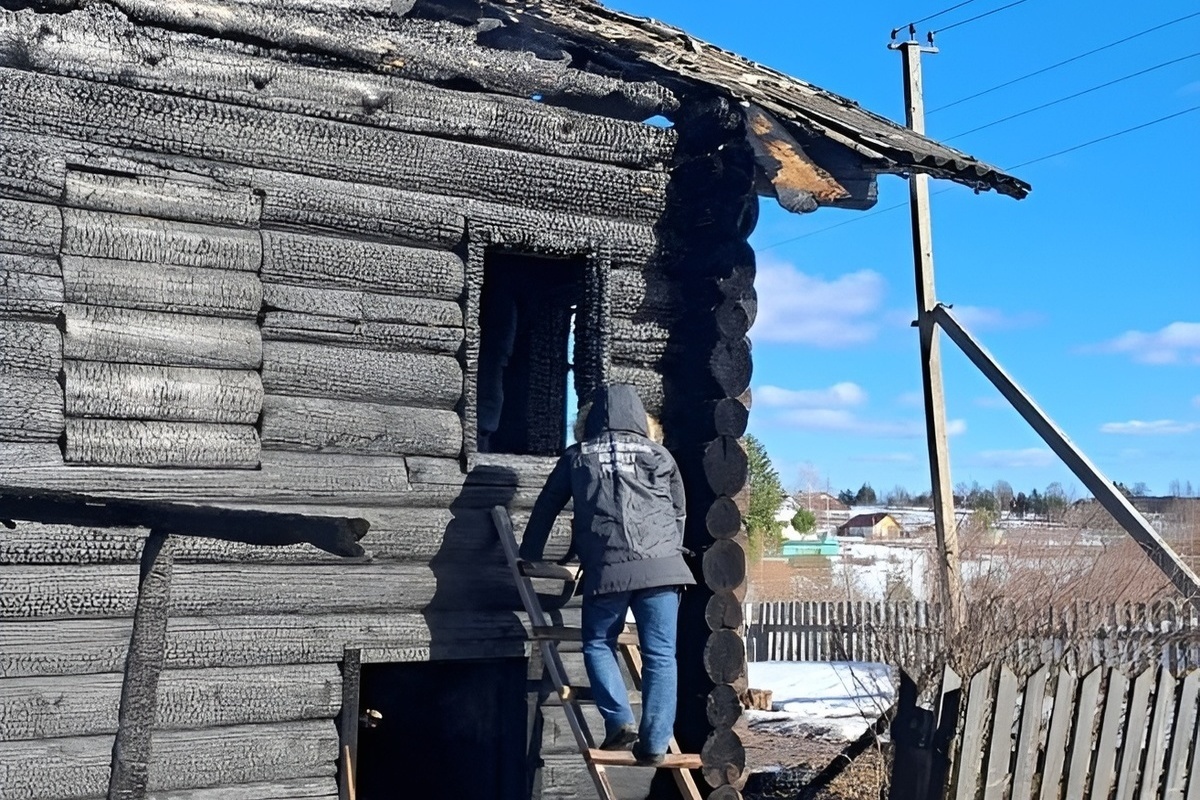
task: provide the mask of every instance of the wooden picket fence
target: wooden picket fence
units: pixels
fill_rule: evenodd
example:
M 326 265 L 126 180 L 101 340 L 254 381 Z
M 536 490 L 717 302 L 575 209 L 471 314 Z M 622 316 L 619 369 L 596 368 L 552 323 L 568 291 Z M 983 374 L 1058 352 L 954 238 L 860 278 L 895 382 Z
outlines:
M 981 640 L 973 643 L 995 647 L 973 663 L 1001 660 L 1024 665 L 1062 663 L 1082 673 L 1098 666 L 1121 667 L 1132 670 L 1162 665 L 1177 673 L 1200 665 L 1200 615 L 1191 603 L 1166 601 L 1147 604 L 1106 604 L 1079 602 L 1060 608 L 1048 608 L 1033 614 L 1003 605 L 968 608 L 967 634 Z M 747 659 L 751 661 L 865 661 L 898 664 L 917 670 L 941 664 L 943 617 L 941 605 L 922 602 L 778 602 L 745 605 Z
M 950 800 L 1051 800 L 1113 797 L 1117 800 L 1190 800 L 1200 797 L 1200 748 L 1195 748 L 1200 670 L 1193 669 L 1177 676 L 1168 669 L 1153 666 L 1132 675 L 1118 668 L 1096 667 L 1081 678 L 1064 665 L 1046 665 L 1022 677 L 1007 665 L 994 664 L 981 669 L 966 684 L 950 670 L 945 670 L 937 705 L 942 716 L 936 728 L 956 731 L 948 749 L 924 745 L 947 754 L 950 760 L 913 757 L 913 750 L 898 751 L 893 781 L 893 796 L 946 798 Z

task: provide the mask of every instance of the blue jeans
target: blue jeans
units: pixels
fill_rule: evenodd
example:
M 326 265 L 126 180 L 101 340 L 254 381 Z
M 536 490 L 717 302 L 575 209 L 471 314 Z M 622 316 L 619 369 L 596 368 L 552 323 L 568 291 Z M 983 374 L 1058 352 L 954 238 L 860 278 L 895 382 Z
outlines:
M 616 651 L 618 634 L 623 630 L 627 609 L 632 609 L 636 621 L 643 664 L 642 689 L 642 712 L 637 750 L 640 754 L 665 754 L 673 732 L 677 693 L 676 636 L 679 605 L 679 589 L 672 586 L 587 596 L 583 600 L 582 623 L 583 655 L 594 698 L 605 723 L 606 736 L 611 735 L 624 725 L 633 723 L 634 719 Z

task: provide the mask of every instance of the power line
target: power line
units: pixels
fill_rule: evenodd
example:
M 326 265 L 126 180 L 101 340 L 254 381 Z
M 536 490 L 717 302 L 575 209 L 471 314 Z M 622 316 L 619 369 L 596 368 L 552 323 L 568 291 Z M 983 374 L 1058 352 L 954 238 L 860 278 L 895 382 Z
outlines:
M 1200 110 L 1200 104 L 1178 112 L 1064 149 L 1003 168 L 1007 171 L 1014 170 L 1072 152 L 1137 131 Z M 756 249 L 760 251 L 769 250 L 796 241 L 875 216 L 909 206 L 907 201 L 854 217 L 850 219 Z M 930 193 L 934 195 L 945 193 L 955 187 L 949 186 Z
M 1065 154 L 1145 128 L 1193 112 L 1200 110 L 1200 104 L 1187 109 L 1111 134 L 1049 154 L 1042 156 L 1005 168 L 1007 170 L 1013 170 Z
M 1056 63 L 1039 69 L 950 102 L 927 111 L 928 115 L 979 97 L 1028 79 L 1045 73 L 1153 32 L 1179 23 L 1195 17 L 1200 16 L 1200 10 L 1179 18 L 1163 23 Z
M 1164 62 L 1133 73 L 1128 74 L 1037 106 L 1029 108 L 948 137 L 939 137 L 940 141 L 950 141 L 994 126 L 1059 104 L 1114 85 L 1168 66 L 1200 56 L 1200 51 Z
M 892 31 L 892 37 L 895 38 L 896 34 L 902 30 L 935 18 L 967 5 L 968 5 L 976 0 L 963 0 L 963 1 L 935 13 L 896 27 Z
M 1015 1 L 989 11 L 952 24 L 940 29 L 931 32 L 931 36 L 987 17 L 1018 5 L 1028 2 L 1028 0 L 1015 0 Z

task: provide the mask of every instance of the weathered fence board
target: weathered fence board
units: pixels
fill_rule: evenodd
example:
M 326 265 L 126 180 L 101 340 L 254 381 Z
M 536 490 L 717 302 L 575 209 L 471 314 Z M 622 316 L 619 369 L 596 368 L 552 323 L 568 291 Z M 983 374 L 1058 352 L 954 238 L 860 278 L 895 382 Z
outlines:
M 1166 601 L 1149 604 L 1109 604 L 1077 603 L 1064 608 L 1049 608 L 1035 614 L 1015 614 L 1004 629 L 987 633 L 1002 643 L 994 657 L 1025 665 L 1028 673 L 1043 663 L 1063 663 L 1082 675 L 1097 666 L 1124 666 L 1135 669 L 1161 664 L 1176 673 L 1200 665 L 1200 616 L 1189 604 Z M 922 602 L 892 602 L 858 603 L 802 601 L 745 604 L 747 655 L 750 661 L 787 660 L 813 661 L 836 660 L 889 662 L 916 669 L 937 665 L 942 645 L 943 618 L 941 605 Z M 998 618 L 1004 618 L 1004 612 L 992 612 Z
M 1200 669 L 1178 677 L 1166 669 L 1150 665 L 1131 678 L 1120 668 L 1096 668 L 1081 681 L 1063 664 L 1044 665 L 1029 674 L 998 660 L 981 668 L 970 680 L 966 698 L 953 720 L 954 735 L 949 754 L 956 768 L 944 787 L 939 777 L 923 800 L 946 797 L 956 800 L 1102 800 L 1190 799 L 1200 793 L 1200 755 L 1193 751 Z M 929 765 L 907 753 L 894 764 L 898 776 L 909 782 Z M 958 691 L 960 680 L 944 676 L 940 692 Z

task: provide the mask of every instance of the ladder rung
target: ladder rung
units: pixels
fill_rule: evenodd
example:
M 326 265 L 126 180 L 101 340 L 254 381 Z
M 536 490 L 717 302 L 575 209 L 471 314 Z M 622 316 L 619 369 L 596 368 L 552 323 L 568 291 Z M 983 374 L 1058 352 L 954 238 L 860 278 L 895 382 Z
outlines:
M 529 562 L 523 561 L 518 563 L 521 575 L 531 578 L 542 578 L 562 580 L 568 582 L 576 582 L 579 577 L 579 570 L 574 568 L 550 562 Z
M 590 749 L 586 757 L 593 763 L 608 766 L 639 766 L 644 767 L 650 765 L 638 764 L 632 752 L 626 751 L 609 751 L 597 749 Z M 700 769 L 702 765 L 701 757 L 697 754 L 675 754 L 667 753 L 661 763 L 654 765 L 655 768 L 666 769 Z
M 559 626 L 533 626 L 531 630 L 531 638 L 537 640 L 565 641 L 576 642 L 582 641 L 582 632 L 579 628 Z M 638 645 L 637 634 L 628 630 L 618 634 L 617 643 L 623 645 Z

